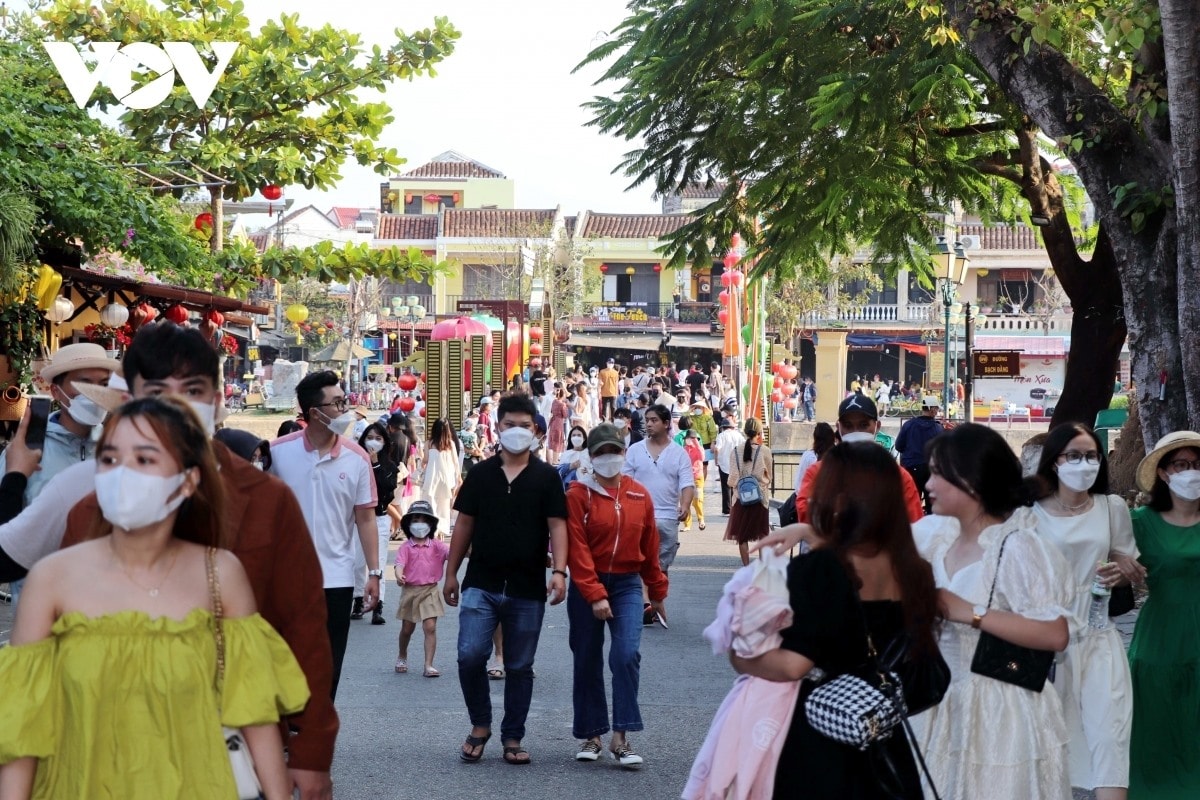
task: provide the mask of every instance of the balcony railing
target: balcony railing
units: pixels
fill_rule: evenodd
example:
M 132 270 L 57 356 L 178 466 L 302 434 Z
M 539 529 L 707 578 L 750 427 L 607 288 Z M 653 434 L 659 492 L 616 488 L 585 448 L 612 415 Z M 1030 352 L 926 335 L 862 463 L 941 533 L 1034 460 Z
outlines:
M 1072 314 L 1060 312 L 1056 314 L 1046 315 L 1030 313 L 1024 314 L 981 314 L 975 317 L 975 332 L 985 332 L 991 334 L 1070 335 L 1072 327 Z

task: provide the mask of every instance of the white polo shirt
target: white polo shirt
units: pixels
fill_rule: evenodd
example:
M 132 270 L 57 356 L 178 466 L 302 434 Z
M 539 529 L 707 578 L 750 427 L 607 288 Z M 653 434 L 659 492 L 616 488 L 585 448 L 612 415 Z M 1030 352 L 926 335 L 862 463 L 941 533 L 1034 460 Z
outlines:
M 679 512 L 679 501 L 683 489 L 695 486 L 691 460 L 683 447 L 670 441 L 655 460 L 647 449 L 647 439 L 628 447 L 626 459 L 622 472 L 634 478 L 650 492 L 655 511 L 655 518 L 677 520 Z
M 272 471 L 291 488 L 299 503 L 315 544 L 323 572 L 325 589 L 354 586 L 354 540 L 359 536 L 354 515 L 357 508 L 376 508 L 377 494 L 369 455 L 355 443 L 344 437 L 338 437 L 330 451 L 322 457 L 311 445 L 301 430 L 271 442 Z

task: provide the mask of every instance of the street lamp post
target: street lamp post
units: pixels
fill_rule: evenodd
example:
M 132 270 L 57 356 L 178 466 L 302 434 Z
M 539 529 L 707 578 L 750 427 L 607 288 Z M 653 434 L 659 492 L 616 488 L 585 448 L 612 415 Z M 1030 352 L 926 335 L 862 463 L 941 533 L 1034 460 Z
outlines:
M 961 244 L 957 242 L 952 246 L 945 236 L 939 237 L 938 250 L 941 261 L 942 296 L 944 315 L 943 388 L 943 407 L 949 416 L 950 403 L 953 395 L 950 380 L 950 340 L 952 307 L 958 287 L 965 282 L 969 261 Z
M 426 316 L 427 310 L 421 305 L 417 296 L 409 295 L 402 303 L 398 297 L 392 300 L 393 311 L 398 321 L 410 323 L 410 356 L 416 351 L 415 331 L 415 325 Z

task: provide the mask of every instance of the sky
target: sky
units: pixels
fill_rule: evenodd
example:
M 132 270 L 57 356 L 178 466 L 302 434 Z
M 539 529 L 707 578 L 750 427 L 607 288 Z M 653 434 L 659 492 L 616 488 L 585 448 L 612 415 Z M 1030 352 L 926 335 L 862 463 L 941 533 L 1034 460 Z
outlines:
M 342 0 L 243 0 L 253 28 L 285 11 L 298 14 L 302 25 L 317 28 L 327 23 L 362 34 L 367 44 L 384 44 L 398 27 L 408 32 L 432 26 L 435 15 L 447 17 L 461 33 L 454 54 L 437 66 L 437 77 L 396 82 L 384 96 L 397 118 L 380 140 L 408 160 L 401 170 L 418 166 L 451 149 L 496 169 L 515 182 L 516 205 L 525 209 L 561 206 L 566 215 L 588 210 L 616 213 L 647 213 L 661 210 L 647 186 L 626 192 L 629 179 L 612 171 L 635 145 L 586 127 L 589 114 L 581 105 L 603 89 L 591 86 L 602 70 L 598 64 L 573 75 L 571 70 L 627 15 L 624 0 L 520 0 L 508 3 L 491 0 L 397 0 L 393 2 Z M 377 207 L 381 175 L 353 164 L 345 164 L 340 185 L 324 193 L 285 186 L 286 196 L 299 207 L 312 203 L 324 212 L 332 205 Z

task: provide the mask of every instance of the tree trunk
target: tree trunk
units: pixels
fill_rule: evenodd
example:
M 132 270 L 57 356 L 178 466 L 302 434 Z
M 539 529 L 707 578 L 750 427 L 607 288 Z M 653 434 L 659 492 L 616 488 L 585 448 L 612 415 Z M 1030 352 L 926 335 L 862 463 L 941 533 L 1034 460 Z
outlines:
M 1200 426 L 1200 337 L 1200 263 L 1200 48 L 1196 45 L 1200 32 L 1200 7 L 1195 0 L 1159 0 L 1162 29 L 1163 53 L 1167 78 L 1173 178 L 1172 183 L 1175 212 L 1177 242 L 1176 271 L 1180 301 L 1178 314 L 1180 337 L 1181 363 L 1189 426 L 1193 430 Z

